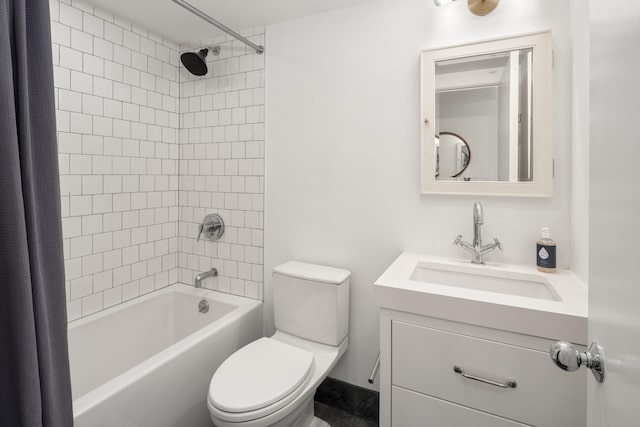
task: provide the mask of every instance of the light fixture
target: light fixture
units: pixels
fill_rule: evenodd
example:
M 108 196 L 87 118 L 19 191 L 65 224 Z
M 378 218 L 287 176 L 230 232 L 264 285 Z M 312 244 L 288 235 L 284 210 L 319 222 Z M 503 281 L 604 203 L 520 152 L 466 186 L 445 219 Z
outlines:
M 498 6 L 499 0 L 468 0 L 468 8 L 470 12 L 478 16 L 483 16 L 488 14 L 492 12 Z M 446 6 L 457 0 L 433 0 L 435 5 L 439 7 Z
M 481 16 L 486 15 L 490 13 L 498 6 L 499 0 L 468 0 L 468 7 L 471 12 L 476 15 Z

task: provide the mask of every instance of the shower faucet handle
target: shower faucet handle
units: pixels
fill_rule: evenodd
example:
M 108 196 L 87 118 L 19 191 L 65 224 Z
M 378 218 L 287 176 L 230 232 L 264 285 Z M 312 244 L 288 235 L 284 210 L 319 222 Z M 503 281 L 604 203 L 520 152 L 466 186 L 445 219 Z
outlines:
M 213 213 L 205 216 L 202 222 L 199 226 L 197 241 L 200 241 L 201 235 L 205 239 L 214 241 L 220 239 L 224 232 L 225 227 L 224 222 L 221 216 L 217 213 Z
M 200 241 L 200 238 L 202 234 L 204 228 L 204 224 L 202 222 L 199 226 L 199 229 L 197 237 L 197 241 Z

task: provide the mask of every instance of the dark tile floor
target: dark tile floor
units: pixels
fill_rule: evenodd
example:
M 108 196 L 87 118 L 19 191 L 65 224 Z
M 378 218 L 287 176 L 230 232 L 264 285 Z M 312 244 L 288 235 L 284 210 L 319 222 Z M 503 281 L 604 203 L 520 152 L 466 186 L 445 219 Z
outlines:
M 331 427 L 378 427 L 378 423 L 373 421 L 363 419 L 363 418 L 353 415 L 339 409 L 315 401 L 315 415 L 319 418 L 329 423 Z
M 362 419 L 370 421 L 377 421 L 379 417 L 379 392 L 361 387 L 328 377 L 321 384 L 316 391 L 314 398 L 316 402 L 337 410 L 349 415 L 355 415 L 358 419 Z

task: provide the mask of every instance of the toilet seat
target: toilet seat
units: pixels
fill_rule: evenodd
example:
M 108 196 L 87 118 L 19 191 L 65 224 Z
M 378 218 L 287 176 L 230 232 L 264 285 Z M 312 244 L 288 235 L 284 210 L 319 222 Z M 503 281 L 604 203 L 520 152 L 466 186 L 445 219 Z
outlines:
M 209 408 L 214 415 L 222 420 L 233 422 L 240 422 L 252 420 L 270 415 L 287 405 L 300 395 L 311 379 L 314 369 L 314 355 L 310 352 L 271 338 L 262 338 L 249 344 L 230 356 L 217 370 L 210 383 L 208 401 Z

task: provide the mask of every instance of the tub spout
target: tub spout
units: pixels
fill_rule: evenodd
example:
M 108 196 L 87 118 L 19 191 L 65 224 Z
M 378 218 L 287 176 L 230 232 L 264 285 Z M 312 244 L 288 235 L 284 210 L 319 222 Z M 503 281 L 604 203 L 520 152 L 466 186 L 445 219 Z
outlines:
M 207 278 L 211 277 L 215 277 L 219 274 L 216 268 L 212 268 L 212 269 L 206 272 L 202 272 L 196 276 L 194 281 L 194 285 L 197 289 L 202 287 L 202 281 Z

